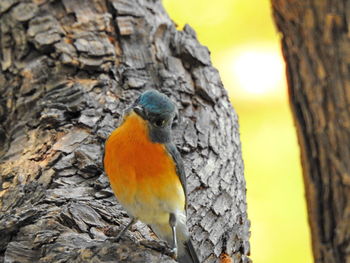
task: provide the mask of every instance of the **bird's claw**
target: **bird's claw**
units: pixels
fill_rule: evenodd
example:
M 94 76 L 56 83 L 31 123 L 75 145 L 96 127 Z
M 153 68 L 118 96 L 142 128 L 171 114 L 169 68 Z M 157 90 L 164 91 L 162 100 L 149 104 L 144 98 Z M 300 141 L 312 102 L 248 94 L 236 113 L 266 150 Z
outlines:
M 174 258 L 176 261 L 177 257 L 177 249 L 178 248 L 174 247 L 170 249 L 170 251 L 172 258 Z

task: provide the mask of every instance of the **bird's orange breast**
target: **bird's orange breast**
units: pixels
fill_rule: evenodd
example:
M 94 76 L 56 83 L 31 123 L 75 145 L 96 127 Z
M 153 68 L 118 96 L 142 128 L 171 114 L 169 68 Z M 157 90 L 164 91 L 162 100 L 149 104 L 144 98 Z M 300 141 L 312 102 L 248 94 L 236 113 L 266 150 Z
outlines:
M 163 144 L 155 143 L 151 142 L 148 135 L 147 124 L 141 117 L 134 113 L 130 113 L 125 119 L 122 125 L 113 132 L 108 139 L 105 146 L 105 151 L 104 166 L 114 192 L 118 200 L 126 209 L 129 213 L 147 223 L 153 223 L 155 220 L 168 220 L 168 213 L 178 210 L 184 210 L 185 204 L 185 198 L 181 183 L 176 173 L 176 165 Z M 159 217 L 164 217 L 163 219 L 159 219 Z M 153 219 L 156 215 L 157 219 Z

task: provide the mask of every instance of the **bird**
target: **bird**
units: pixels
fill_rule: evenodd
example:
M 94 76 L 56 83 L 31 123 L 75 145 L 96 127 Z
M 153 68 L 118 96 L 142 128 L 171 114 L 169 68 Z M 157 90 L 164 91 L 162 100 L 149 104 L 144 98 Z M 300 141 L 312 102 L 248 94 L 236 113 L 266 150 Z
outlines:
M 179 263 L 200 263 L 198 256 L 191 241 L 189 232 L 186 223 L 187 196 L 185 171 L 183 162 L 180 154 L 172 140 L 172 125 L 177 112 L 175 104 L 164 94 L 154 89 L 149 89 L 142 93 L 126 111 L 120 125 L 110 135 L 106 141 L 103 162 L 105 171 L 109 179 L 111 187 L 117 199 L 131 218 L 130 223 L 116 236 L 117 241 L 138 220 L 148 224 L 158 237 L 166 241 L 171 246 L 173 255 Z

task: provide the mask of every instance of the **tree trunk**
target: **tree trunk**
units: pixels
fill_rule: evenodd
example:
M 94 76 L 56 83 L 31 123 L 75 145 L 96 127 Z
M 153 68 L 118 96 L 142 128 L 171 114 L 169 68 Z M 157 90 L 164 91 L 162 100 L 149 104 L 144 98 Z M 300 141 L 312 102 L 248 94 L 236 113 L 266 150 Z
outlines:
M 310 226 L 312 234 L 313 250 L 315 262 L 334 263 L 350 263 L 350 132 L 350 38 L 350 2 L 343 0 L 334 0 L 330 1 L 320 0 L 297 0 L 293 1 L 283 0 L 272 0 L 275 21 L 282 34 L 282 47 L 284 56 L 287 63 L 287 75 L 291 104 L 297 128 L 301 152 Z
M 118 204 L 103 173 L 101 162 L 104 141 L 116 126 L 126 108 L 144 90 L 151 87 L 164 92 L 177 102 L 180 118 L 174 132 L 175 141 L 184 159 L 187 172 L 189 198 L 188 223 L 194 244 L 203 262 L 219 262 L 218 258 L 232 257 L 235 263 L 249 262 L 249 224 L 246 211 L 245 185 L 237 120 L 217 72 L 211 65 L 209 51 L 198 43 L 195 32 L 187 25 L 182 32 L 177 30 L 158 1 L 134 0 L 38 0 L 32 1 L 0 0 L 0 46 L 1 54 L 0 91 L 0 255 L 0 262 L 174 262 L 170 257 L 162 254 L 153 234 L 147 226 L 137 223 L 120 243 L 109 241 L 106 237 L 111 236 L 130 220 Z

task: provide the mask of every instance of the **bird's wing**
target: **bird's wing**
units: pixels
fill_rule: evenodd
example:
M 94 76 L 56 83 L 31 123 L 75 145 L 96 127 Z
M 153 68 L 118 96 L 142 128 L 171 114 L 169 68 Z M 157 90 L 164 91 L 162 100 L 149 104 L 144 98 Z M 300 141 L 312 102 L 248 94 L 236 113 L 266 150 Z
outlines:
M 180 180 L 181 183 L 184 190 L 185 196 L 185 200 L 186 206 L 187 208 L 187 197 L 186 180 L 186 176 L 184 166 L 181 155 L 180 154 L 176 147 L 173 143 L 166 143 L 165 145 L 168 152 L 170 154 L 174 161 L 176 165 L 177 175 L 179 176 Z

